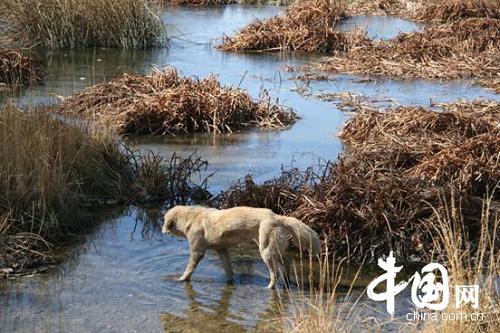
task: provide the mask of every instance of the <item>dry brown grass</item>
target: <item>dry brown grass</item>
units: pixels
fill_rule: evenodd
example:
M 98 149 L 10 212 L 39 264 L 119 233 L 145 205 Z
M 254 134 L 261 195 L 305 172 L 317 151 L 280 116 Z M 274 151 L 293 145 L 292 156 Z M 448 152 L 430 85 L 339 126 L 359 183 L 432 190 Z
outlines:
M 495 0 L 433 0 L 429 1 L 423 1 L 412 16 L 413 19 L 424 20 L 449 21 L 458 21 L 473 18 L 485 18 L 500 19 L 500 3 Z
M 20 50 L 8 49 L 0 49 L 0 84 L 16 86 L 26 86 L 42 79 L 41 64 L 30 56 L 24 55 Z
M 141 155 L 128 149 L 113 133 L 98 131 L 90 127 L 84 129 L 69 125 L 45 112 L 33 110 L 22 111 L 9 104 L 0 109 L 0 199 L 0 277 L 37 272 L 46 268 L 38 266 L 55 262 L 50 256 L 51 245 L 47 241 L 57 246 L 70 235 L 82 233 L 87 227 L 95 224 L 96 216 L 92 214 L 97 208 L 132 201 L 161 200 L 171 204 L 189 203 L 194 196 L 204 194 L 206 183 L 197 184 L 195 179 L 207 164 L 195 156 L 184 158 L 174 155 L 169 159 L 148 155 Z
M 355 0 L 349 4 L 348 13 L 352 15 L 366 14 L 369 15 L 395 15 L 414 20 L 447 22 L 464 20 L 470 18 L 500 18 L 500 4 L 494 0 Z
M 491 207 L 494 203 L 487 196 L 483 202 L 483 210 L 477 231 L 478 235 L 472 237 L 464 227 L 464 219 L 461 207 L 456 205 L 452 202 L 438 213 L 436 221 L 430 228 L 434 234 L 435 252 L 439 254 L 440 260 L 445 263 L 451 280 L 449 285 L 479 285 L 479 306 L 476 310 L 469 305 L 462 305 L 457 309 L 455 305 L 455 298 L 451 299 L 448 308 L 442 312 L 463 313 L 467 314 L 474 313 L 482 313 L 484 317 L 477 320 L 472 320 L 468 317 L 464 320 L 453 320 L 429 321 L 417 332 L 432 333 L 442 332 L 447 333 L 495 333 L 500 331 L 500 312 L 498 306 L 500 299 L 498 292 L 498 278 L 500 274 L 499 232 L 500 224 L 500 212 L 492 213 Z M 470 240 L 476 237 L 477 241 Z
M 496 78 L 498 79 L 487 79 L 479 80 L 478 84 L 486 88 L 494 91 L 495 93 L 500 94 L 500 78 Z
M 344 51 L 353 45 L 364 43 L 366 37 L 362 32 L 344 33 L 335 30 L 335 25 L 346 16 L 344 1 L 336 0 L 332 1 L 326 0 L 304 0 L 295 2 L 281 15 L 261 21 L 257 21 L 244 28 L 231 37 L 225 37 L 222 44 L 218 48 L 225 51 L 273 51 L 282 50 L 312 52 L 321 52 Z
M 394 325 L 400 324 L 400 330 L 406 332 L 443 333 L 497 333 L 500 329 L 500 313 L 498 309 L 499 298 L 497 285 L 500 272 L 499 233 L 500 215 L 491 215 L 491 198 L 485 197 L 484 204 L 477 229 L 478 235 L 471 236 L 464 227 L 464 217 L 460 208 L 453 199 L 435 210 L 436 218 L 428 227 L 432 234 L 433 250 L 437 257 L 432 260 L 443 264 L 449 273 L 451 298 L 448 307 L 441 313 L 455 313 L 464 314 L 481 313 L 484 317 L 476 320 L 464 316 L 455 320 L 431 320 L 418 324 L 394 322 Z M 290 300 L 290 304 L 281 304 L 282 310 L 277 319 L 281 332 L 309 333 L 314 332 L 342 332 L 363 331 L 368 329 L 365 323 L 367 312 L 361 318 L 356 312 L 364 302 L 359 296 L 355 299 L 352 287 L 360 275 L 360 270 L 352 279 L 351 286 L 345 293 L 339 294 L 339 269 L 342 265 L 325 256 L 325 260 L 321 261 L 317 273 L 320 277 L 319 288 L 312 288 L 306 291 L 299 286 L 300 297 Z M 458 308 L 455 307 L 455 285 L 465 286 L 480 285 L 479 306 L 476 310 L 469 305 L 462 305 Z M 384 330 L 380 326 L 374 326 L 370 331 Z
M 164 33 L 163 25 L 155 9 L 148 0 L 9 0 L 3 0 L 0 4 L 0 10 L 12 30 L 26 37 L 30 45 L 40 45 L 48 48 L 65 49 L 96 47 L 144 48 L 159 46 L 163 44 L 162 38 Z
M 316 67 L 328 71 L 391 76 L 403 78 L 461 78 L 478 77 L 482 78 L 497 77 L 500 70 L 500 20 L 494 19 L 467 19 L 437 26 L 428 27 L 421 32 L 403 33 L 392 40 L 375 42 L 351 49 L 347 52 L 327 59 Z
M 438 112 L 412 107 L 386 111 L 360 110 L 348 123 L 340 135 L 348 144 L 347 152 L 335 163 L 330 163 L 316 170 L 310 169 L 303 172 L 295 169 L 283 171 L 280 176 L 259 185 L 254 183 L 250 176 L 237 183 L 221 196 L 217 204 L 226 207 L 241 205 L 267 207 L 279 213 L 295 216 L 311 226 L 325 237 L 332 249 L 341 256 L 348 256 L 351 260 L 374 259 L 393 249 L 400 257 L 428 259 L 432 251 L 431 237 L 427 225 L 437 217 L 431 207 L 443 205 L 442 196 L 449 201 L 452 192 L 458 194 L 453 200 L 463 206 L 465 228 L 475 235 L 481 212 L 481 197 L 493 189 L 500 180 L 500 143 L 498 136 L 500 125 L 500 104 L 495 102 L 460 102 L 443 106 L 443 110 Z M 499 200 L 500 196 L 497 190 L 493 196 L 493 200 Z
M 410 1 L 406 0 L 357 0 L 349 3 L 348 11 L 350 15 L 361 15 L 365 14 L 374 15 L 394 15 L 405 16 L 410 10 L 411 6 Z
M 122 133 L 149 134 L 173 134 L 198 132 L 227 133 L 256 127 L 272 129 L 283 128 L 296 122 L 297 115 L 292 111 L 271 103 L 267 96 L 256 102 L 242 89 L 222 86 L 216 78 L 212 76 L 201 80 L 194 78 L 181 77 L 174 69 L 164 71 L 155 71 L 150 75 L 125 75 L 110 82 L 92 86 L 66 99 L 59 108 L 65 114 L 90 116 Z
M 309 332 L 326 333 L 352 332 L 358 330 L 360 322 L 356 322 L 357 311 L 356 307 L 359 296 L 354 296 L 353 289 L 358 282 L 361 272 L 361 268 L 354 272 L 350 272 L 344 265 L 345 260 L 337 260 L 329 250 L 326 245 L 321 258 L 295 258 L 291 274 L 295 281 L 297 290 L 285 289 L 284 293 L 279 292 L 279 310 L 275 326 L 278 332 L 311 333 Z M 346 291 L 341 287 L 348 287 Z

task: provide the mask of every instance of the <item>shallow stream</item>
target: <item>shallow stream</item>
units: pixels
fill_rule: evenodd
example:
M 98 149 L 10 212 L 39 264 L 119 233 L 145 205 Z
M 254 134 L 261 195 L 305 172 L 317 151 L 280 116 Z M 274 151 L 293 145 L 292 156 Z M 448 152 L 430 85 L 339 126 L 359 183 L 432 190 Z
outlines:
M 317 94 L 350 91 L 392 104 L 410 104 L 427 105 L 435 101 L 452 101 L 461 98 L 500 98 L 466 81 L 451 82 L 372 80 L 346 75 L 333 76 L 333 80 L 304 82 L 292 80 L 293 74 L 284 70 L 285 66 L 301 65 L 323 56 L 285 53 L 253 54 L 233 54 L 221 52 L 213 48 L 222 34 L 229 34 L 255 19 L 272 16 L 281 11 L 281 6 L 232 6 L 212 8 L 167 8 L 163 17 L 173 38 L 168 49 L 144 51 L 120 51 L 103 49 L 68 52 L 46 52 L 42 54 L 48 67 L 48 76 L 42 85 L 33 88 L 21 95 L 21 103 L 32 105 L 70 94 L 88 85 L 110 79 L 123 72 L 147 73 L 153 67 L 173 66 L 185 75 L 202 77 L 216 73 L 223 83 L 243 87 L 256 98 L 263 88 L 281 103 L 294 108 L 302 117 L 292 128 L 280 132 L 259 131 L 223 136 L 193 135 L 170 138 L 133 140 L 137 147 L 167 154 L 174 152 L 189 154 L 195 151 L 210 163 L 208 172 L 216 172 L 209 182 L 211 192 L 215 193 L 229 186 L 231 182 L 250 173 L 258 180 L 265 180 L 279 173 L 280 165 L 311 166 L 319 159 L 336 159 L 343 147 L 336 134 L 348 117 L 333 104 L 316 99 Z M 268 281 L 266 268 L 255 254 L 236 253 L 234 257 L 235 283 L 227 286 L 218 258 L 211 253 L 202 261 L 190 285 L 173 281 L 182 271 L 190 252 L 185 240 L 165 237 L 152 230 L 161 213 L 159 206 L 146 211 L 133 206 L 117 211 L 76 246 L 64 253 L 69 258 L 49 273 L 0 283 L 0 332 L 182 332 L 237 332 L 260 327 L 273 313 L 278 294 L 265 289 Z M 400 31 L 412 31 L 421 27 L 410 22 L 393 18 L 368 16 L 352 19 L 343 27 L 366 26 L 371 37 L 390 38 Z M 384 305 L 361 298 L 359 306 L 365 318 L 374 317 L 384 319 Z M 408 298 L 403 295 L 398 298 L 398 316 L 408 312 Z M 366 273 L 365 280 L 369 281 L 370 273 Z

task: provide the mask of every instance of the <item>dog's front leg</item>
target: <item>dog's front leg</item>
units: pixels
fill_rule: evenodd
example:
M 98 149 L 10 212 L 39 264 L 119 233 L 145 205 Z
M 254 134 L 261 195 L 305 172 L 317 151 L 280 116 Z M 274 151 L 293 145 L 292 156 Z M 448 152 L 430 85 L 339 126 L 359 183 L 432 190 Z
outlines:
M 206 248 L 202 247 L 194 247 L 191 249 L 191 253 L 189 261 L 183 274 L 178 280 L 181 281 L 189 281 L 195 269 L 205 254 Z
M 223 267 L 227 277 L 227 281 L 230 282 L 233 280 L 233 274 L 231 266 L 231 261 L 229 253 L 230 252 L 226 249 L 218 249 L 217 252 L 223 264 Z

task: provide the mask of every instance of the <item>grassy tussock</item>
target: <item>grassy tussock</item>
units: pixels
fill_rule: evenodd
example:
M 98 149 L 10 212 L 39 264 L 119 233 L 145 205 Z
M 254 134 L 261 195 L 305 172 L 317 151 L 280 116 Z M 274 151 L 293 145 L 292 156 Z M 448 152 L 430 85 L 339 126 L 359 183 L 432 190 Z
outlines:
M 141 201 L 154 199 L 165 200 L 174 204 L 189 202 L 192 194 L 203 190 L 205 185 L 196 185 L 192 178 L 200 172 L 207 163 L 193 156 L 186 158 L 174 156 L 169 160 L 149 155 L 142 156 L 129 150 L 109 132 L 95 131 L 91 129 L 84 130 L 55 119 L 45 112 L 37 111 L 21 111 L 11 105 L 6 105 L 0 112 L 0 224 L 0 275 L 24 274 L 45 263 L 51 263 L 52 259 L 46 254 L 52 248 L 47 241 L 57 244 L 68 235 L 80 232 L 94 221 L 91 212 L 97 207 L 133 200 Z
M 404 15 L 408 11 L 411 4 L 409 0 L 357 0 L 349 3 L 348 11 L 350 15 L 363 15 L 367 14 L 376 15 Z
M 165 71 L 156 71 L 147 76 L 133 75 L 125 75 L 110 82 L 90 87 L 66 99 L 60 107 L 62 112 L 75 115 L 95 116 L 97 120 L 117 129 L 119 133 L 152 134 L 173 134 L 198 132 L 225 133 L 243 130 L 255 127 L 276 129 L 285 127 L 294 123 L 298 116 L 292 111 L 270 103 L 269 99 L 264 98 L 256 102 L 243 90 L 224 86 L 213 76 L 201 80 L 181 76 L 174 69 Z
M 346 292 L 341 290 L 341 284 L 346 278 L 342 260 L 337 263 L 327 248 L 320 259 L 308 259 L 300 258 L 299 263 L 295 262 L 292 274 L 297 281 L 298 297 L 294 295 L 288 295 L 288 290 L 285 290 L 285 295 L 280 298 L 280 312 L 277 319 L 277 332 L 283 332 L 306 333 L 315 332 L 319 333 L 348 332 L 354 331 L 357 324 L 352 318 L 355 314 L 355 300 L 352 292 L 361 270 L 353 276 L 349 276 L 352 282 Z M 284 304 L 283 298 L 287 298 L 288 304 Z
M 156 12 L 148 0 L 35 0 L 4 0 L 0 6 L 2 11 L 13 30 L 24 34 L 31 44 L 37 44 L 47 48 L 60 49 L 68 49 L 94 47 L 144 48 L 160 46 L 162 34 L 164 33 L 163 25 Z
M 481 197 L 493 190 L 500 179 L 500 143 L 499 139 L 500 117 L 500 104 L 495 102 L 460 102 L 442 106 L 442 112 L 431 111 L 421 108 L 409 107 L 386 111 L 360 110 L 348 123 L 340 135 L 348 144 L 347 152 L 335 163 L 329 163 L 317 169 L 299 170 L 284 170 L 279 177 L 256 185 L 250 176 L 236 183 L 218 198 L 217 206 L 228 207 L 240 205 L 267 207 L 279 213 L 297 217 L 322 234 L 339 256 L 346 256 L 355 261 L 367 257 L 372 260 L 394 250 L 398 256 L 409 260 L 428 259 L 432 251 L 432 241 L 427 224 L 436 220 L 435 212 L 431 207 L 443 207 L 443 197 L 450 201 L 452 193 L 458 193 L 453 199 L 464 208 L 464 228 L 476 235 L 482 207 Z M 499 201 L 500 195 L 497 190 L 491 199 Z
M 467 19 L 437 26 L 428 27 L 421 32 L 404 33 L 392 40 L 386 41 L 373 42 L 364 46 L 351 49 L 346 53 L 330 58 L 317 66 L 321 69 L 328 71 L 391 76 L 406 78 L 444 78 L 497 77 L 500 70 L 500 20 L 494 19 Z
M 226 51 L 265 51 L 288 50 L 293 51 L 316 52 L 344 51 L 351 45 L 364 42 L 365 36 L 359 32 L 351 33 L 342 33 L 335 30 L 335 26 L 346 14 L 343 1 L 315 0 L 295 1 L 282 15 L 265 20 L 252 23 L 231 37 L 225 37 L 219 49 Z
M 445 22 L 458 21 L 471 18 L 500 18 L 500 4 L 494 0 L 357 0 L 350 3 L 348 9 L 349 14 L 354 15 L 364 14 L 377 15 L 396 15 L 405 17 L 409 19 L 427 21 L 436 21 Z
M 485 18 L 500 19 L 500 3 L 495 0 L 435 0 L 431 1 L 423 1 L 421 5 L 418 9 L 412 16 L 413 19 L 425 20 L 448 21 L 458 21 L 471 18 Z
M 26 86 L 42 79 L 41 66 L 33 57 L 24 55 L 20 50 L 8 49 L 0 49 L 0 84 L 16 86 Z

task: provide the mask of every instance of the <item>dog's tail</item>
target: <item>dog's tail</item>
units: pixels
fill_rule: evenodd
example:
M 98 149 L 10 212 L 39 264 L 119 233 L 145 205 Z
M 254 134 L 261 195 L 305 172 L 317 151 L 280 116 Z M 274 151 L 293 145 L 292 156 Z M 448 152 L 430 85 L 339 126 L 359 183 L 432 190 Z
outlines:
M 280 219 L 287 228 L 293 237 L 294 245 L 302 251 L 309 252 L 311 255 L 316 256 L 320 254 L 321 250 L 321 243 L 317 234 L 317 233 L 308 226 L 302 222 L 295 218 L 291 217 L 284 216 L 280 216 Z

